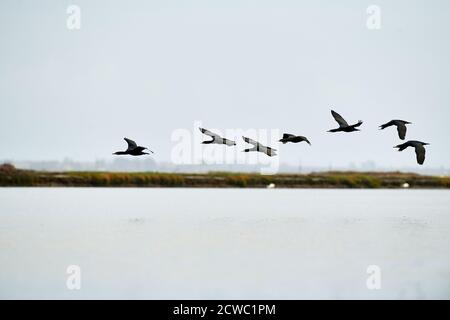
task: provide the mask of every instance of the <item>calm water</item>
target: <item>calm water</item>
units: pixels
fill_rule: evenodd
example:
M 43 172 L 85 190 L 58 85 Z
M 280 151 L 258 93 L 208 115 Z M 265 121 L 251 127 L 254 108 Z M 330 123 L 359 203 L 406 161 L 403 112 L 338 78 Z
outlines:
M 235 299 L 366 298 L 373 299 L 420 298 L 450 298 L 450 192 L 426 190 L 311 190 L 163 189 L 66 189 L 49 188 L 31 189 L 0 188 L 0 298 L 114 298 Z M 81 269 L 81 290 L 69 290 L 66 286 L 68 265 L 78 265 Z M 381 290 L 369 290 L 366 285 L 368 265 L 378 265 L 381 271 Z

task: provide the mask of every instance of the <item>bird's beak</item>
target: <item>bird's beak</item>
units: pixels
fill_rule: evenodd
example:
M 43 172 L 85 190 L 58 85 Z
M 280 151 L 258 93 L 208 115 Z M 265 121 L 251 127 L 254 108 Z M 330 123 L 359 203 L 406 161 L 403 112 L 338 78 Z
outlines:
M 430 145 L 430 143 L 424 143 L 424 145 Z

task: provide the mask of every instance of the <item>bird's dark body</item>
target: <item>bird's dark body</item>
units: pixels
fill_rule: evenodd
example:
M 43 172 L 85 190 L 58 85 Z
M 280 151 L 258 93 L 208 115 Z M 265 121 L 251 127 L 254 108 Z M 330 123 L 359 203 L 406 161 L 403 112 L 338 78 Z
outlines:
M 303 141 L 305 140 L 301 137 L 297 136 L 298 137 L 295 137 L 289 140 L 291 141 L 289 142 L 298 143 L 302 141 Z
M 398 151 L 402 151 L 408 148 L 409 147 L 413 147 L 415 150 L 417 163 L 421 165 L 423 165 L 423 164 L 425 160 L 425 155 L 426 151 L 424 147 L 425 145 L 429 145 L 429 143 L 425 143 L 420 141 L 412 140 L 411 140 L 396 146 L 393 148 L 398 148 Z
M 380 125 L 380 130 L 382 130 L 391 126 L 395 126 L 397 127 L 398 135 L 401 140 L 404 140 L 406 136 L 406 130 L 407 132 L 406 124 L 410 124 L 412 123 L 407 121 L 401 120 L 392 120 L 384 124 Z
M 343 117 L 339 114 L 333 110 L 331 110 L 331 113 L 336 122 L 339 124 L 339 128 L 329 130 L 328 132 L 349 132 L 360 131 L 360 129 L 356 129 L 363 124 L 363 121 L 359 120 L 357 124 L 349 125 Z
M 360 131 L 360 130 L 356 128 L 359 127 L 362 123 L 362 122 L 351 126 L 343 127 L 338 128 L 329 130 L 329 132 L 347 132 L 347 133 L 356 131 Z
M 380 126 L 381 129 L 384 129 L 393 125 L 397 125 L 396 126 L 403 124 L 410 124 L 412 123 L 404 120 L 392 120 Z
M 137 156 L 146 155 L 150 154 L 142 151 L 146 149 L 141 149 L 143 150 L 137 150 L 121 151 L 113 153 L 116 155 L 126 155 Z
M 147 155 L 151 154 L 143 151 L 148 150 L 153 153 L 154 152 L 145 147 L 139 146 L 137 146 L 137 145 L 134 141 L 127 138 L 124 138 L 128 145 L 128 149 L 125 151 L 119 151 L 114 153 L 114 155 L 127 155 L 136 156 Z
M 129 150 L 129 154 L 133 156 L 147 155 L 150 154 L 143 151 L 147 149 L 143 147 L 137 147 L 137 148 L 130 151 Z
M 302 136 L 297 136 L 290 134 L 285 134 L 287 133 L 283 134 L 283 138 L 278 141 L 281 142 L 284 144 L 289 143 L 287 142 L 297 143 L 305 141 L 306 142 L 310 145 L 312 144 L 310 142 L 306 137 Z

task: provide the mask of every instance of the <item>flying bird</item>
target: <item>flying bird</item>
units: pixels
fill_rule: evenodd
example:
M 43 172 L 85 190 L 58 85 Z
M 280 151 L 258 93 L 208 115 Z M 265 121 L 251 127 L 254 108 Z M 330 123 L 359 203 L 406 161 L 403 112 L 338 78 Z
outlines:
M 244 136 L 242 137 L 245 142 L 253 145 L 253 148 L 245 149 L 244 152 L 250 152 L 255 151 L 264 153 L 269 156 L 274 156 L 278 155 L 276 153 L 277 150 L 263 145 L 258 142 Z
M 208 130 L 203 128 L 199 128 L 199 129 L 202 133 L 211 137 L 212 137 L 212 140 L 203 141 L 202 144 L 224 144 L 228 146 L 232 146 L 236 145 L 236 142 L 233 141 L 222 137 Z
M 426 151 L 424 147 L 425 145 L 429 145 L 429 143 L 426 143 L 419 141 L 410 140 L 402 144 L 396 146 L 393 148 L 398 148 L 398 151 L 402 151 L 409 147 L 411 147 L 415 148 L 417 163 L 421 165 L 424 163 L 425 159 L 425 155 Z
M 339 128 L 329 130 L 328 132 L 347 132 L 360 131 L 357 127 L 361 126 L 363 122 L 364 121 L 359 120 L 357 124 L 349 125 L 343 117 L 335 111 L 331 110 L 331 113 L 334 118 L 339 125 Z
M 284 144 L 289 143 L 287 142 L 298 143 L 304 141 L 310 145 L 312 144 L 310 142 L 306 137 L 302 136 L 296 136 L 292 134 L 283 133 L 283 138 L 278 141 L 281 142 Z
M 119 151 L 112 154 L 117 155 L 127 155 L 138 156 L 143 155 L 147 155 L 150 154 L 143 151 L 147 150 L 151 152 L 151 153 L 155 153 L 154 152 L 145 147 L 139 146 L 136 143 L 136 142 L 130 139 L 126 138 L 123 139 L 128 143 L 128 147 L 126 151 Z
M 392 120 L 380 126 L 380 130 L 382 130 L 388 127 L 395 125 L 397 128 L 398 133 L 399 137 L 401 140 L 405 140 L 406 133 L 407 129 L 406 124 L 410 124 L 412 123 L 407 121 L 401 120 Z

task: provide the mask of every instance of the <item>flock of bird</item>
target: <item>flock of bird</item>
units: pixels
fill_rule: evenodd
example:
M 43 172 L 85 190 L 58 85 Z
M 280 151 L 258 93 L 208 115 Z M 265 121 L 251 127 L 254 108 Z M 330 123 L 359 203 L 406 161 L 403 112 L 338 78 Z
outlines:
M 402 151 L 409 147 L 413 147 L 415 150 L 417 163 L 421 165 L 425 162 L 425 150 L 424 146 L 430 144 L 419 141 L 411 140 L 404 143 L 394 146 L 394 148 L 398 148 L 398 151 Z M 339 127 L 328 131 L 333 133 L 338 132 L 348 132 L 360 131 L 359 127 L 364 123 L 360 119 L 356 124 L 350 125 L 347 122 L 342 116 L 333 110 L 331 110 L 332 116 L 339 125 Z M 114 155 L 127 155 L 138 156 L 151 154 L 143 151 L 154 152 L 145 147 L 139 146 L 132 139 L 124 138 L 128 145 L 127 150 L 115 152 Z M 276 149 L 264 145 L 247 137 L 242 136 L 243 140 L 247 143 L 253 145 L 253 147 L 242 150 L 245 152 L 261 152 L 269 156 L 276 156 Z M 211 140 L 203 141 L 202 144 L 217 144 L 231 146 L 236 146 L 236 142 L 222 137 L 219 135 L 203 128 L 199 128 L 202 133 L 212 138 Z M 393 126 L 397 126 L 398 135 L 401 140 L 405 140 L 407 128 L 406 125 L 412 123 L 404 120 L 392 120 L 380 126 L 380 130 Z M 306 142 L 311 145 L 310 141 L 306 137 L 285 133 L 284 132 L 282 139 L 278 140 L 284 144 L 291 142 L 292 143 Z

